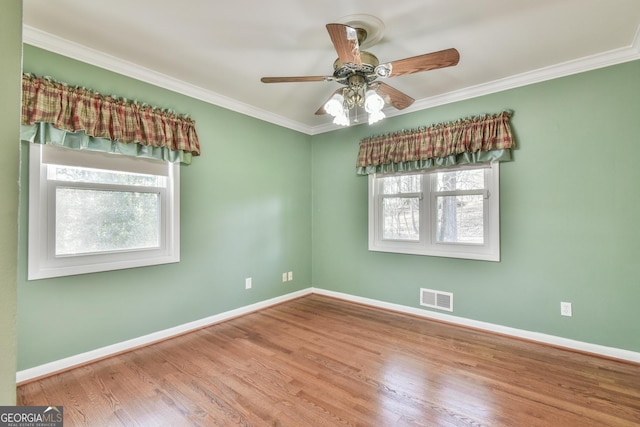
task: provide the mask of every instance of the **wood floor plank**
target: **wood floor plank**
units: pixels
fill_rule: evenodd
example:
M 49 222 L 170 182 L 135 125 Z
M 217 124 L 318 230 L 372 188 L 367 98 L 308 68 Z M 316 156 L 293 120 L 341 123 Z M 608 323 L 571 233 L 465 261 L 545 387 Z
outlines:
M 143 348 L 19 386 L 18 401 L 21 405 L 64 405 L 65 426 L 482 426 L 581 426 L 640 426 L 640 365 L 606 359 L 319 296 L 311 295 Z

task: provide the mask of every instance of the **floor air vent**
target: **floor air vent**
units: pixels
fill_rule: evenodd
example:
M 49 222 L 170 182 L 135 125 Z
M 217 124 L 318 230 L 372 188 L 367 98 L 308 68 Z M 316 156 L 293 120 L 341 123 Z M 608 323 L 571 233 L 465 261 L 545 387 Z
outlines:
M 420 305 L 433 308 L 449 311 L 453 311 L 453 294 L 448 292 L 438 291 L 429 289 L 421 288 L 420 293 Z

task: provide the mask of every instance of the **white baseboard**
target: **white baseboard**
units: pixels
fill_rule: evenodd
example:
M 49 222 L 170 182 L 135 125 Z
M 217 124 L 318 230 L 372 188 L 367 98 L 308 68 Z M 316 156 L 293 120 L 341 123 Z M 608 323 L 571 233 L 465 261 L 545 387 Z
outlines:
M 622 349 L 573 340 L 556 336 L 513 328 L 451 315 L 382 301 L 313 287 L 313 293 L 375 307 L 459 325 L 487 331 L 555 346 L 586 353 L 590 353 L 599 356 L 633 362 L 640 363 L 640 353 Z
M 318 288 L 312 287 L 222 313 L 202 319 L 118 343 L 100 348 L 17 372 L 16 379 L 18 385 L 89 363 L 177 336 L 281 303 L 314 293 L 356 303 L 412 315 L 515 337 L 601 356 L 633 362 L 640 363 L 640 353 L 627 350 L 583 342 L 550 335 L 513 328 L 465 318 L 382 301 Z
M 218 314 L 205 318 L 146 335 L 86 352 L 17 372 L 16 381 L 18 385 L 89 363 L 161 341 L 193 331 L 243 315 L 294 299 L 311 294 L 313 288 L 309 288 L 291 293 Z

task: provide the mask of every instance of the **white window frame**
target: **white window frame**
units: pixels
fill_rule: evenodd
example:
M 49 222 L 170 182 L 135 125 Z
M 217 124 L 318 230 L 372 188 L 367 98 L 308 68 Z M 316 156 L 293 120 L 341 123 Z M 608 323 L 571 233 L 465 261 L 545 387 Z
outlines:
M 145 266 L 180 262 L 180 169 L 178 164 L 167 162 L 92 151 L 76 150 L 41 144 L 30 144 L 29 175 L 29 219 L 28 242 L 28 280 L 33 280 Z M 87 254 L 55 256 L 55 195 L 57 187 L 86 188 L 86 184 L 72 183 L 64 183 L 47 179 L 47 168 L 49 164 L 82 167 L 113 171 L 159 175 L 166 177 L 167 187 L 156 190 L 160 196 L 160 241 L 158 247 L 147 249 L 124 250 Z M 113 191 L 137 191 L 133 188 L 115 184 L 105 186 Z
M 404 240 L 392 240 L 382 238 L 382 197 L 379 193 L 380 188 L 378 177 L 390 176 L 391 174 L 370 174 L 368 184 L 368 206 L 369 238 L 368 247 L 370 251 L 388 252 L 432 256 L 492 261 L 500 261 L 500 225 L 499 202 L 499 162 L 494 162 L 483 165 L 466 165 L 453 168 L 443 168 L 417 172 L 392 174 L 394 175 L 420 174 L 422 181 L 422 193 L 403 194 L 402 197 L 418 197 L 420 205 L 420 225 L 419 240 L 414 241 Z M 436 195 L 468 194 L 483 194 L 484 238 L 484 244 L 444 243 L 436 241 Z M 485 186 L 484 190 L 461 191 L 442 193 L 435 193 L 435 179 L 431 179 L 433 174 L 458 169 L 477 169 L 482 168 L 485 172 Z

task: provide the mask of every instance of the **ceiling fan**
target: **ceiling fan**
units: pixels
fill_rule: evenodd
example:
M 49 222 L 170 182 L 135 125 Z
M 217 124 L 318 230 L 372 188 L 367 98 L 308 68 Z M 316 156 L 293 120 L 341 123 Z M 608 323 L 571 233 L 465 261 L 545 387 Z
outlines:
M 334 116 L 334 124 L 349 125 L 349 111 L 355 107 L 364 108 L 369 115 L 369 123 L 371 124 L 385 117 L 382 109 L 386 103 L 400 110 L 407 108 L 414 102 L 413 98 L 378 80 L 457 65 L 460 53 L 454 48 L 416 56 L 381 64 L 376 56 L 360 48 L 367 38 L 368 33 L 366 29 L 339 23 L 329 23 L 326 27 L 338 57 L 333 65 L 334 73 L 330 76 L 268 77 L 262 77 L 261 81 L 265 83 L 334 81 L 344 85 L 333 93 L 330 99 L 314 113 L 320 115 L 327 113 Z

